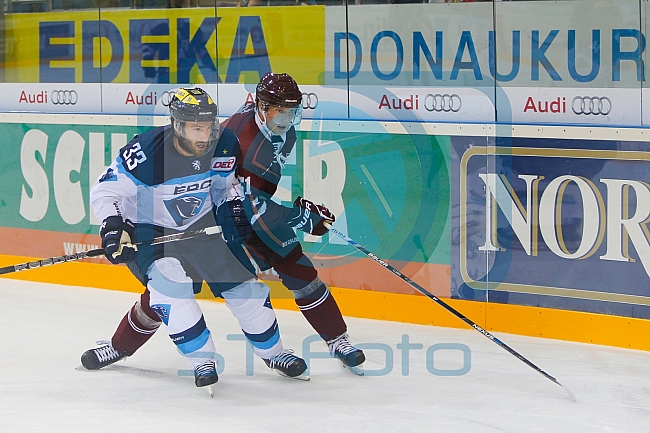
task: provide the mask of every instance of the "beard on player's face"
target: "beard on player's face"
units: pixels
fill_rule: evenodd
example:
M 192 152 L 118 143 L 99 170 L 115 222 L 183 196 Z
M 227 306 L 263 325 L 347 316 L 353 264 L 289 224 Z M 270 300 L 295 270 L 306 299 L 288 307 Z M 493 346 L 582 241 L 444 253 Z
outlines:
M 190 140 L 180 136 L 176 136 L 179 147 L 187 153 L 195 157 L 201 157 L 205 155 L 211 147 L 209 141 L 196 141 Z
M 214 132 L 214 127 L 212 122 L 185 122 L 182 124 L 176 124 L 174 127 L 175 137 L 181 154 L 187 154 L 184 156 L 202 157 L 212 148 Z

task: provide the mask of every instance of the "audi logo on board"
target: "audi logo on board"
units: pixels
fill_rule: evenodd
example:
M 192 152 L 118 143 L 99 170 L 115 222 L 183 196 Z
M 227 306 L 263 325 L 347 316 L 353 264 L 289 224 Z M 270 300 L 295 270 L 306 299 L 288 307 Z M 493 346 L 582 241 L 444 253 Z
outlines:
M 462 101 L 459 95 L 455 94 L 427 94 L 424 99 L 424 109 L 430 112 L 458 112 L 462 105 Z
M 50 93 L 50 97 L 52 104 L 57 105 L 73 105 L 77 104 L 78 100 L 78 93 L 74 90 L 55 90 Z
M 166 91 L 161 94 L 160 99 L 161 102 L 163 106 L 168 107 L 175 92 L 174 90 L 169 90 L 171 91 Z
M 317 94 L 315 93 L 302 93 L 302 105 L 304 110 L 309 109 L 315 109 L 318 105 L 319 100 Z
M 612 106 L 611 100 L 607 97 L 585 96 L 576 96 L 572 102 L 572 111 L 577 115 L 607 115 L 611 112 Z

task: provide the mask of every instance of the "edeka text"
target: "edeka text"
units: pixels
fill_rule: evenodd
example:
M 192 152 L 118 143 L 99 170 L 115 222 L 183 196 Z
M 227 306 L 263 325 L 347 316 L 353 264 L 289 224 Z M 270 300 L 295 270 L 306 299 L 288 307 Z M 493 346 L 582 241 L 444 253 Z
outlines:
M 225 78 L 220 77 L 217 73 L 216 62 L 209 53 L 208 44 L 214 37 L 221 18 L 208 16 L 192 20 L 191 24 L 189 18 L 178 18 L 174 20 L 167 18 L 129 19 L 127 33 L 121 32 L 115 23 L 108 19 L 94 20 L 39 22 L 39 82 L 74 83 L 77 69 L 81 68 L 82 83 L 114 82 L 125 66 L 128 71 L 128 83 L 190 83 L 190 71 L 196 66 L 207 83 L 238 83 L 241 73 L 252 72 L 262 76 L 271 69 L 266 40 L 263 32 L 258 31 L 262 27 L 261 16 L 239 16 Z M 86 59 L 100 58 L 99 45 L 94 42 L 99 37 L 109 45 L 110 59 L 100 67 L 91 61 L 82 61 L 80 54 Z M 81 30 L 81 48 L 74 43 L 60 42 L 76 38 L 79 25 Z M 239 41 L 250 41 L 250 48 L 244 52 L 239 45 Z M 164 41 L 150 42 L 152 35 Z M 153 59 L 161 66 L 151 66 Z M 174 44 L 169 40 L 175 38 Z M 133 103 L 139 104 L 134 98 Z

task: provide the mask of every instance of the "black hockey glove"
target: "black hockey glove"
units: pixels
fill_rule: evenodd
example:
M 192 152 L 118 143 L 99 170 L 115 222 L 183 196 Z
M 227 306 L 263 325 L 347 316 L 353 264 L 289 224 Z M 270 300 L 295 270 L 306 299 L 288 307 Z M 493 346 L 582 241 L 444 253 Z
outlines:
M 335 216 L 328 208 L 323 205 L 318 205 L 310 201 L 298 196 L 294 203 L 294 210 L 297 210 L 297 214 L 291 220 L 290 225 L 293 227 L 316 236 L 323 236 L 328 230 L 328 226 L 335 222 Z
M 135 243 L 134 230 L 134 224 L 129 220 L 123 220 L 121 216 L 110 216 L 104 220 L 100 228 L 100 235 L 102 238 L 102 247 L 105 251 L 106 258 L 113 264 L 125 263 L 134 260 L 137 252 L 137 246 L 132 244 Z
M 234 197 L 223 203 L 216 210 L 216 223 L 222 227 L 222 236 L 226 242 L 242 242 L 250 238 L 253 230 L 246 214 L 242 197 Z

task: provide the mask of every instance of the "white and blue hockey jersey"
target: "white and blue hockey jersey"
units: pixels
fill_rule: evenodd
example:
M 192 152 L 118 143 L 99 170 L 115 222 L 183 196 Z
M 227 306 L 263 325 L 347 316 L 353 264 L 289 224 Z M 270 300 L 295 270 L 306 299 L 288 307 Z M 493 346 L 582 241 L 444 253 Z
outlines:
M 239 150 L 239 141 L 233 133 L 224 128 L 213 152 L 199 158 L 182 156 L 173 147 L 173 130 L 170 124 L 136 136 L 120 150 L 117 158 L 93 185 L 90 196 L 92 208 L 100 221 L 111 215 L 119 215 L 137 224 L 149 224 L 165 229 L 185 231 L 194 223 L 212 211 L 213 203 L 219 204 L 224 201 L 231 186 L 236 183 L 235 171 Z

